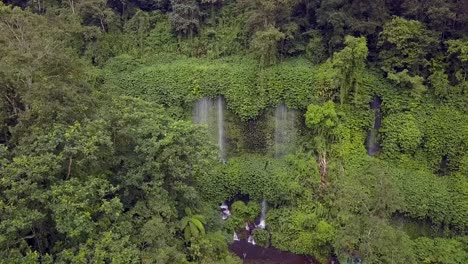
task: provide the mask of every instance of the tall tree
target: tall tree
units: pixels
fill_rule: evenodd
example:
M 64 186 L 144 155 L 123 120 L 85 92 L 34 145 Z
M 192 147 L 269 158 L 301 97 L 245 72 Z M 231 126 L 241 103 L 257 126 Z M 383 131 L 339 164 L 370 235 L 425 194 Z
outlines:
M 437 39 L 431 31 L 427 30 L 423 23 L 413 20 L 408 20 L 398 17 L 394 17 L 391 21 L 385 24 L 379 38 L 379 47 L 381 50 L 379 56 L 380 64 L 383 71 L 386 72 L 389 78 L 401 87 L 411 87 L 416 94 L 419 94 L 426 89 L 423 84 L 423 79 L 429 75 L 430 57 L 437 48 Z
M 406 69 L 413 75 L 422 75 L 426 73 L 429 63 L 427 55 L 430 54 L 437 42 L 436 37 L 429 31 L 425 27 L 421 22 L 413 20 L 407 20 L 403 18 L 394 17 L 391 21 L 385 24 L 379 40 L 379 47 L 381 48 L 380 57 L 382 68 L 385 72 L 399 72 Z
M 253 53 L 256 57 L 261 65 L 266 66 L 270 65 L 275 64 L 278 58 L 278 54 L 279 44 L 280 41 L 285 38 L 285 35 L 276 28 L 271 26 L 263 31 L 256 32 L 252 40 L 251 44 L 251 49 Z
M 328 184 L 328 164 L 329 160 L 328 157 L 331 150 L 331 145 L 337 142 L 340 136 L 339 134 L 340 128 L 339 119 L 335 109 L 335 105 L 331 100 L 321 105 L 316 105 L 312 104 L 308 106 L 305 116 L 305 123 L 314 133 L 315 150 L 317 154 L 317 161 L 320 171 L 322 187 Z
M 0 52 L 0 87 L 5 113 L 7 117 L 7 123 L 10 127 L 20 131 L 33 124 L 44 126 L 54 122 L 64 122 L 71 123 L 85 115 L 90 103 L 89 90 L 83 80 L 86 75 L 84 65 L 67 45 L 70 41 L 64 31 L 54 26 L 46 18 L 15 8 L 0 6 L 0 44 L 2 48 Z
M 172 10 L 170 14 L 170 19 L 174 32 L 180 37 L 189 37 L 191 38 L 197 34 L 200 28 L 200 12 L 198 2 L 194 0 L 171 0 Z
M 340 91 L 340 101 L 343 105 L 348 97 L 351 90 L 354 92 L 354 99 L 357 100 L 358 96 L 359 87 L 361 84 L 361 79 L 365 69 L 366 61 L 368 54 L 368 50 L 365 37 L 354 38 L 356 37 L 346 36 L 345 43 L 346 47 L 342 50 L 334 54 L 332 61 L 333 65 L 337 70 L 336 81 Z

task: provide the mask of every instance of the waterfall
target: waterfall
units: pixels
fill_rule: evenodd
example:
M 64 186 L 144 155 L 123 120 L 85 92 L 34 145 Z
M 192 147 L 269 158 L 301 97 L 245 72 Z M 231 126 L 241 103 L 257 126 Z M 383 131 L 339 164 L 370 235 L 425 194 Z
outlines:
M 265 221 L 267 209 L 267 203 L 265 199 L 263 199 L 262 204 L 262 208 L 261 212 L 260 221 L 258 225 L 256 227 L 263 229 L 266 227 L 266 223 Z
M 193 113 L 193 123 L 205 125 L 208 127 L 208 131 L 212 141 L 217 143 L 219 150 L 219 157 L 222 162 L 225 162 L 225 150 L 224 115 L 224 101 L 222 97 L 218 96 L 216 100 L 211 98 L 205 97 L 197 101 L 194 108 Z
M 381 149 L 381 147 L 378 141 L 378 130 L 379 130 L 381 126 L 382 114 L 380 109 L 381 107 L 382 101 L 380 97 L 376 96 L 375 95 L 372 101 L 371 100 L 370 106 L 371 108 L 374 112 L 375 119 L 373 127 L 369 129 L 366 141 L 367 154 L 370 156 L 375 156 Z
M 205 97 L 196 102 L 193 115 L 193 119 L 194 123 L 208 125 L 210 99 L 209 99 Z
M 295 112 L 287 108 L 287 106 L 283 103 L 276 107 L 275 116 L 275 144 L 274 142 L 275 150 L 275 156 L 278 157 L 288 152 L 294 143 L 296 131 L 295 128 L 295 119 L 296 117 Z
M 252 235 L 251 234 L 248 238 L 247 242 L 254 245 L 256 244 Z
M 223 99 L 220 95 L 217 100 L 217 107 L 218 111 L 217 116 L 218 137 L 219 155 L 221 161 L 225 162 L 224 153 L 225 144 L 224 139 L 225 141 L 224 132 L 224 103 Z
M 230 213 L 228 205 L 225 203 L 223 203 L 220 207 L 222 219 L 225 220 L 232 214 Z
M 238 236 L 236 232 L 234 232 L 233 239 L 233 241 L 239 241 L 240 239 L 239 240 Z

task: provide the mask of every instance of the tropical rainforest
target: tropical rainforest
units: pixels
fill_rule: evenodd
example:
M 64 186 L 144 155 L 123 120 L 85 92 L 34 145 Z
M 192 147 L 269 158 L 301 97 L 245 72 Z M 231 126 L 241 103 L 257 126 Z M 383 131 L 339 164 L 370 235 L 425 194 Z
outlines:
M 344 263 L 389 263 L 468 264 L 468 1 L 462 0 L 5 0 L 0 1 L 0 263 L 242 263 L 242 259 L 229 250 L 234 234 L 260 217 L 263 200 L 268 203 L 264 229 L 257 229 L 252 233 L 257 245 L 313 257 L 318 264 L 337 259 Z M 198 101 L 219 99 L 223 106 L 222 149 L 219 145 L 220 132 L 209 122 L 200 125 L 192 119 Z M 277 106 L 295 117 L 278 143 Z M 221 219 L 219 205 L 227 201 L 231 214 L 227 220 Z

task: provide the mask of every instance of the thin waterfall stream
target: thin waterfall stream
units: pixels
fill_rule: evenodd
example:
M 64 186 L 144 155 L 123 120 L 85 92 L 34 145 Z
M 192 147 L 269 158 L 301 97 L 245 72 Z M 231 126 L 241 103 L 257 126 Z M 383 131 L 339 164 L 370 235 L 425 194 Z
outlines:
M 218 136 L 219 156 L 220 160 L 224 163 L 226 162 L 225 157 L 225 145 L 224 124 L 224 102 L 222 97 L 218 95 L 217 102 L 217 122 Z
M 382 103 L 382 99 L 378 96 L 374 96 L 372 101 L 370 103 L 370 108 L 373 110 L 374 114 L 374 123 L 373 128 L 369 129 L 366 141 L 366 145 L 367 153 L 370 156 L 375 156 L 381 149 L 381 147 L 378 141 L 378 132 L 381 126 L 382 116 L 381 107 Z
M 204 97 L 196 102 L 193 112 L 193 122 L 197 124 L 206 125 L 210 136 L 210 140 L 217 144 L 218 148 L 218 155 L 220 160 L 224 163 L 226 162 L 225 149 L 225 139 L 224 110 L 225 106 L 224 100 L 221 95 L 215 98 Z
M 274 114 L 275 124 L 274 143 L 275 157 L 279 157 L 290 152 L 292 147 L 294 146 L 296 135 L 295 121 L 296 117 L 296 112 L 290 109 L 283 102 L 277 106 Z
M 262 201 L 262 207 L 261 214 L 260 218 L 259 223 L 256 227 L 263 229 L 265 229 L 266 225 L 265 218 L 266 218 L 267 206 L 267 202 L 264 198 Z

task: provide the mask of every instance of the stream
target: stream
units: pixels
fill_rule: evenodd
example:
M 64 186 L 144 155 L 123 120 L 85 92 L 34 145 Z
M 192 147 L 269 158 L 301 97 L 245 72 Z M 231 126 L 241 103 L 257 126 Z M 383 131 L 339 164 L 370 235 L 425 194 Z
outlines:
M 245 264 L 320 264 L 309 256 L 297 255 L 293 253 L 281 251 L 272 247 L 267 248 L 256 245 L 249 243 L 245 240 L 241 240 L 239 241 L 235 241 L 230 246 L 229 244 L 229 249 L 242 259 L 243 259 Z

